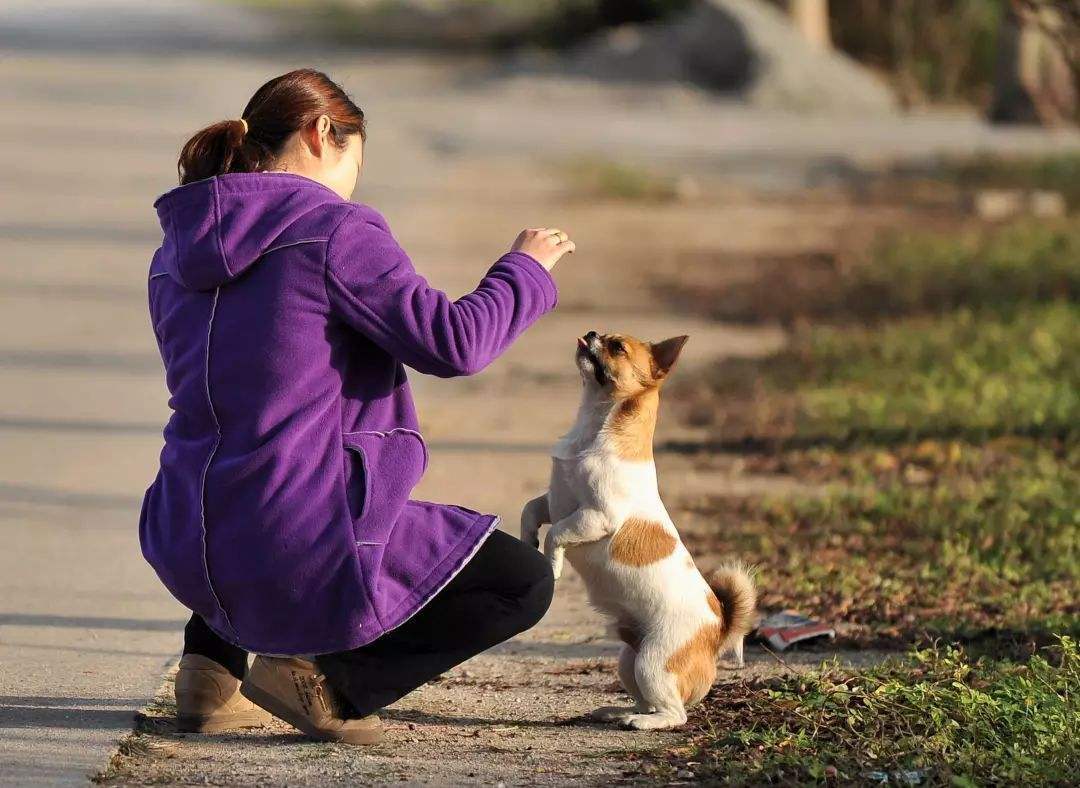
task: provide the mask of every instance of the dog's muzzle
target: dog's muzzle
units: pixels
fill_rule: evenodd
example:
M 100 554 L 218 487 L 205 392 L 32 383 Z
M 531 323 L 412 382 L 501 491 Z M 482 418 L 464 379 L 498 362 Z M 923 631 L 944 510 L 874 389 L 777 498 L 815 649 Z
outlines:
M 591 364 L 593 374 L 600 386 L 605 386 L 609 379 L 607 372 L 600 358 L 601 343 L 598 332 L 590 331 L 578 339 L 578 354 L 589 360 Z

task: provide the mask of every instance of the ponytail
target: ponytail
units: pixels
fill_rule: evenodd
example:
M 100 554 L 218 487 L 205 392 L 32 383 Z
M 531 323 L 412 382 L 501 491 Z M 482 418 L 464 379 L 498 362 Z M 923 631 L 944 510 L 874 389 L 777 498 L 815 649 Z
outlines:
M 241 120 L 226 120 L 211 125 L 194 135 L 182 148 L 178 162 L 178 173 L 181 185 L 226 173 L 237 172 L 250 172 L 258 169 L 257 159 L 246 140 L 245 123 Z
M 181 185 L 223 174 L 261 171 L 271 167 L 293 134 L 313 124 L 324 114 L 331 118 L 330 135 L 335 144 L 345 147 L 349 136 L 358 133 L 366 139 L 364 114 L 340 87 L 325 74 L 311 69 L 299 69 L 271 80 L 258 89 L 238 120 L 220 121 L 196 133 L 182 148 L 177 165 Z

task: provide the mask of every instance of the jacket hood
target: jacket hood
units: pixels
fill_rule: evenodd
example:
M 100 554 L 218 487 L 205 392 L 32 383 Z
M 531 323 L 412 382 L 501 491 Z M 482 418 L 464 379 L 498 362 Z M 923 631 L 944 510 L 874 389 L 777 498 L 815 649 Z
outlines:
M 308 178 L 284 173 L 239 173 L 217 176 L 176 188 L 159 197 L 154 204 L 165 237 L 157 254 L 158 261 L 171 277 L 187 289 L 203 291 L 214 289 L 238 277 L 276 244 L 288 228 L 311 211 L 328 204 L 345 202 L 336 192 Z

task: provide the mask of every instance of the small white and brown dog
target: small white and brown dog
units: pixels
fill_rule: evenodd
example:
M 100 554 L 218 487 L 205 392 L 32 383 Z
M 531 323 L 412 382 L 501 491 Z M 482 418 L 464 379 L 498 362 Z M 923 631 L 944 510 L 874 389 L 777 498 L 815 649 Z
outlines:
M 591 603 L 609 618 L 623 643 L 618 670 L 620 682 L 637 703 L 632 707 L 607 707 L 596 710 L 593 717 L 640 729 L 661 729 L 685 724 L 687 707 L 701 700 L 714 683 L 719 655 L 729 649 L 741 665 L 743 640 L 754 624 L 756 593 L 751 577 L 741 564 L 729 564 L 704 579 L 682 541 L 660 498 L 652 452 L 660 390 L 688 338 L 684 335 L 653 344 L 625 335 L 588 333 L 578 341 L 576 361 L 585 385 L 574 427 L 555 445 L 549 491 L 527 503 L 522 513 L 521 539 L 538 546 L 539 527 L 551 523 L 543 547 L 557 579 L 562 572 L 564 556 L 584 579 Z

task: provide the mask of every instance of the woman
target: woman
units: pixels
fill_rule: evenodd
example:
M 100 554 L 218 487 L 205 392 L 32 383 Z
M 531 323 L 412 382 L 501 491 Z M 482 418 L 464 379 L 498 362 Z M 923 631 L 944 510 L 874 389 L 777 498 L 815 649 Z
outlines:
M 373 713 L 458 663 L 536 624 L 550 603 L 554 581 L 540 553 L 495 529 L 497 518 L 460 507 L 408 500 L 428 461 L 402 364 L 439 377 L 473 374 L 486 366 L 532 323 L 555 306 L 558 292 L 548 270 L 575 245 L 558 229 L 525 230 L 470 294 L 454 302 L 420 278 L 376 210 L 350 201 L 363 159 L 364 114 L 339 87 L 319 71 L 298 70 L 269 81 L 257 91 L 238 120 L 220 122 L 196 134 L 183 148 L 178 165 L 181 185 L 155 202 L 165 237 L 149 268 L 149 310 L 165 366 L 171 409 L 158 476 L 145 496 L 140 528 L 143 552 L 171 593 L 192 611 L 176 685 L 179 725 L 185 730 L 208 732 L 261 724 L 266 710 L 316 738 L 368 744 L 382 739 L 381 725 Z M 247 671 L 248 651 L 260 654 Z

